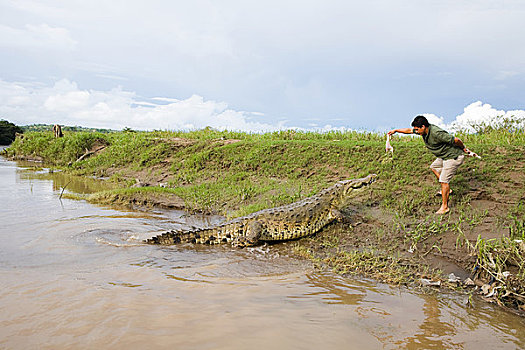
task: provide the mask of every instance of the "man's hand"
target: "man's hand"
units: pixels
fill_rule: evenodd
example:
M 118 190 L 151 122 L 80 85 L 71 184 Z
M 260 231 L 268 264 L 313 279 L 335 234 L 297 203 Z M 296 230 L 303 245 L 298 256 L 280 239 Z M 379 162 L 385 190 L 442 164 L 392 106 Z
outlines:
M 413 133 L 413 129 L 409 128 L 402 128 L 400 129 L 395 129 L 388 132 L 387 134 L 391 136 L 392 135 L 396 133 L 411 134 Z

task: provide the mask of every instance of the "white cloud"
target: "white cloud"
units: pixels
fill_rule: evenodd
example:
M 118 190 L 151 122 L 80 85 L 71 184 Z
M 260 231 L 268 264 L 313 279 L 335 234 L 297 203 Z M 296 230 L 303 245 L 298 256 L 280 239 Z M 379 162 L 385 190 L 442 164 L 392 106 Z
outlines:
M 162 104 L 144 101 L 137 97 L 135 93 L 126 91 L 119 87 L 107 91 L 85 90 L 80 89 L 75 82 L 63 79 L 50 86 L 9 82 L 0 80 L 0 116 L 21 125 L 37 123 L 75 125 L 120 129 L 126 127 L 149 130 L 156 129 L 198 129 L 208 126 L 219 129 L 238 130 L 261 132 L 288 128 L 283 123 L 273 125 L 251 119 L 263 117 L 260 113 L 253 113 L 229 109 L 227 103 L 207 100 L 197 94 L 183 100 L 159 97 L 150 100 L 162 102 Z
M 179 102 L 180 100 L 172 98 L 160 97 L 156 97 L 152 98 L 152 100 L 164 102 Z
M 266 115 L 258 112 L 237 111 L 230 108 L 226 102 L 207 100 L 197 94 L 185 99 L 178 99 L 166 97 L 140 98 L 134 92 L 126 91 L 119 87 L 106 91 L 80 89 L 76 83 L 65 79 L 60 80 L 51 86 L 38 83 L 29 83 L 9 82 L 0 79 L 0 118 L 24 125 L 36 123 L 72 125 L 118 129 L 129 127 L 142 130 L 165 129 L 170 130 L 199 129 L 208 126 L 222 130 L 238 130 L 256 132 L 261 132 L 288 129 L 323 132 L 337 130 L 341 131 L 352 130 L 347 128 L 329 125 L 310 124 L 307 129 L 288 125 L 285 121 L 272 124 L 265 122 Z M 521 125 L 525 128 L 525 110 L 513 110 L 507 111 L 495 109 L 491 105 L 477 101 L 465 107 L 463 113 L 459 115 L 450 123 L 446 123 L 443 118 L 431 113 L 422 114 L 432 123 L 451 131 L 463 130 L 476 131 L 471 125 L 483 123 L 494 126 L 501 122 L 503 118 L 512 117 L 521 121 Z
M 48 97 L 44 103 L 44 107 L 48 110 L 53 111 L 61 111 L 66 112 L 75 109 L 85 108 L 89 106 L 88 105 L 90 97 L 90 93 L 86 91 L 75 91 L 64 94 L 60 94 Z
M 421 114 L 426 117 L 430 124 L 433 124 L 438 126 L 442 128 L 447 128 L 447 126 L 444 121 L 444 119 L 443 117 L 439 117 L 434 114 L 424 113 L 426 114 Z
M 506 120 L 514 120 L 517 127 L 525 128 L 525 110 L 513 110 L 507 111 L 494 109 L 490 104 L 486 104 L 480 101 L 477 101 L 465 107 L 463 113 L 459 115 L 450 123 L 446 123 L 443 117 L 440 117 L 434 114 L 421 114 L 428 119 L 429 123 L 433 124 L 445 129 L 455 132 L 459 131 L 472 132 L 476 132 L 476 126 L 490 126 L 495 127 L 502 126 L 502 123 Z
M 73 50 L 77 43 L 71 36 L 67 29 L 59 27 L 53 27 L 44 23 L 38 25 L 26 24 L 23 29 L 11 27 L 6 25 L 0 25 L 0 46 L 4 46 L 11 47 L 28 49 L 32 50 L 45 48 L 46 49 Z
M 480 101 L 477 101 L 464 108 L 464 112 L 456 117 L 456 118 L 449 126 L 450 129 L 455 130 L 465 130 L 471 132 L 476 131 L 472 126 L 482 124 L 490 126 L 496 126 L 501 125 L 502 121 L 506 119 L 513 119 L 518 121 L 519 125 L 525 128 L 525 110 L 512 110 L 510 111 L 498 110 L 494 108 L 489 104 L 485 104 Z
M 512 125 L 515 127 L 525 128 L 525 110 L 511 110 L 507 111 L 494 109 L 490 104 L 485 104 L 481 101 L 477 101 L 466 106 L 462 114 L 456 116 L 456 117 L 452 122 L 448 123 L 445 122 L 444 118 L 431 113 L 422 113 L 421 115 L 425 116 L 430 123 L 452 132 L 456 132 L 460 131 L 472 133 L 477 131 L 476 127 L 488 126 L 497 127 L 502 126 L 505 121 L 512 120 L 514 124 Z
M 516 71 L 512 71 L 502 70 L 504 71 L 497 72 L 496 76 L 493 78 L 496 80 L 502 81 L 508 79 L 517 77 L 521 75 L 521 73 Z

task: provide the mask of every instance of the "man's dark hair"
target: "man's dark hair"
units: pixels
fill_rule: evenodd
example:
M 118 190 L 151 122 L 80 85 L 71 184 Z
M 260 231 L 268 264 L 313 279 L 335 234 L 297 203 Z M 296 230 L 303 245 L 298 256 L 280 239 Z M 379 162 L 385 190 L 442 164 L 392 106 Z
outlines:
M 416 127 L 420 128 L 423 126 L 429 127 L 430 125 L 426 117 L 422 116 L 423 115 L 419 115 L 415 117 L 411 125 L 413 126 L 411 127 Z

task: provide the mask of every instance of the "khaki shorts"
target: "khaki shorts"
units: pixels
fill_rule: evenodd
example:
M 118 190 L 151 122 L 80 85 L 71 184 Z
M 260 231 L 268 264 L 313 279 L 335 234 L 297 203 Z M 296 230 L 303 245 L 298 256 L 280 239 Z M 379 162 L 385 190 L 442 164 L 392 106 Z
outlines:
M 444 160 L 438 157 L 430 166 L 430 168 L 435 170 L 440 174 L 439 183 L 449 183 L 452 178 L 455 174 L 460 165 L 464 162 L 464 155 L 460 155 L 457 159 Z

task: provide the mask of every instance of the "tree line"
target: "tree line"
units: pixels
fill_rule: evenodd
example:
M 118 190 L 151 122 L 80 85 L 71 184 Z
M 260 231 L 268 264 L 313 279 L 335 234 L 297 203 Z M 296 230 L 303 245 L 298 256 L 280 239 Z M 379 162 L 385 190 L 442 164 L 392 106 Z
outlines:
M 37 132 L 52 131 L 53 125 L 51 124 L 35 124 L 23 126 L 18 126 L 11 122 L 2 119 L 0 122 L 0 145 L 8 145 L 12 143 L 15 139 L 17 133 L 21 134 L 25 132 Z M 62 126 L 62 131 L 67 132 L 93 132 L 108 133 L 116 131 L 109 129 L 94 128 L 90 128 L 78 126 Z
M 11 144 L 14 140 L 16 136 L 16 133 L 23 133 L 23 129 L 20 127 L 12 123 L 5 120 L 0 120 L 0 145 L 7 145 Z

